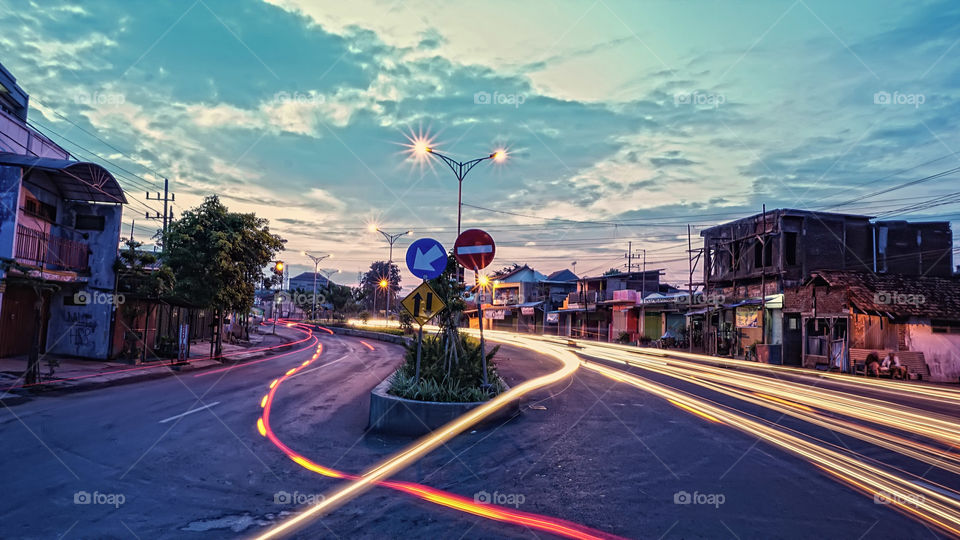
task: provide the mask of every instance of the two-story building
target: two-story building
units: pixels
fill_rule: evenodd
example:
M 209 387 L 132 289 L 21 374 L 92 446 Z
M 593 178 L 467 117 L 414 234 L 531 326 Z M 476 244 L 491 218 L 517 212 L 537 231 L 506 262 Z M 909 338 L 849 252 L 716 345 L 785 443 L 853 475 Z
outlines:
M 0 356 L 15 356 L 35 352 L 107 359 L 114 312 L 115 264 L 119 241 L 122 207 L 126 200 L 122 189 L 110 172 L 96 164 L 72 160 L 68 152 L 26 124 L 28 97 L 8 72 L 0 66 L 0 262 Z
M 788 209 L 776 209 L 703 230 L 703 291 L 706 296 L 723 298 L 724 302 L 689 315 L 695 346 L 708 354 L 727 354 L 740 357 L 754 354 L 764 361 L 800 366 L 804 323 L 800 308 L 784 304 L 784 290 L 801 287 L 814 271 L 829 270 L 920 276 L 949 277 L 952 273 L 952 235 L 949 222 L 873 221 L 869 216 Z

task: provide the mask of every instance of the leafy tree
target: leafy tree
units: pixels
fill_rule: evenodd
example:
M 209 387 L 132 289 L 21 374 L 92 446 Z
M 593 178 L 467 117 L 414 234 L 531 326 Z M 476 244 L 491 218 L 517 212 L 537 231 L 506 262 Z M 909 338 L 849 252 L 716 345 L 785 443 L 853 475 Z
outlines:
M 254 215 L 230 212 L 215 195 L 207 197 L 199 207 L 185 211 L 178 220 L 172 222 L 163 236 L 164 260 L 177 277 L 175 294 L 198 306 L 213 309 L 217 314 L 215 355 L 221 352 L 219 327 L 225 311 L 231 310 L 246 314 L 252 307 L 255 288 L 263 283 L 263 270 L 283 248 L 285 240 L 270 232 L 267 220 Z
M 371 264 L 370 268 L 363 276 L 360 287 L 363 291 L 364 304 L 367 308 L 372 310 L 375 302 L 382 309 L 386 309 L 386 296 L 379 285 L 382 280 L 387 279 L 391 308 L 398 308 L 398 294 L 400 290 L 400 280 L 399 269 L 396 264 L 383 261 L 376 261 Z
M 610 268 L 608 271 L 604 272 L 603 276 L 606 276 L 617 275 L 621 273 L 621 270 L 616 268 Z

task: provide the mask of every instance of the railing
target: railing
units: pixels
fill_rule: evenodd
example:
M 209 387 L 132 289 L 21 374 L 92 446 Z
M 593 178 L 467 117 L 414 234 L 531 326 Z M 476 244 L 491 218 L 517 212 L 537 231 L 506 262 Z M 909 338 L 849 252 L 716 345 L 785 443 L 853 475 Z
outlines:
M 76 271 L 85 271 L 89 269 L 89 258 L 90 250 L 88 244 L 58 237 L 52 237 L 47 233 L 30 228 L 22 225 L 18 225 L 15 249 L 15 258 L 27 263 L 48 268 L 57 268 Z

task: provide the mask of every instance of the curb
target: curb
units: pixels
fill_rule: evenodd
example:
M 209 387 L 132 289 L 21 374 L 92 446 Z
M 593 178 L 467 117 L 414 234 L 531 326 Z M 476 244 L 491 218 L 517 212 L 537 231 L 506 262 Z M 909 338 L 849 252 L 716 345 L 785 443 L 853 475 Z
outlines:
M 406 346 L 413 342 L 413 338 L 404 336 L 371 331 L 360 330 L 349 328 L 335 326 L 323 327 L 336 334 L 354 337 L 359 337 Z M 311 326 L 315 328 L 322 328 L 318 325 L 309 324 L 306 326 Z
M 139 383 L 189 373 L 198 372 L 208 368 L 229 365 L 241 365 L 247 361 L 269 356 L 279 352 L 287 352 L 292 346 L 291 341 L 296 341 L 296 337 L 288 337 L 286 343 L 280 343 L 272 349 L 247 355 L 239 354 L 220 361 L 207 357 L 201 357 L 196 360 L 181 366 L 179 370 L 174 370 L 172 365 L 155 366 L 151 371 L 115 379 L 86 382 L 73 385 L 54 386 L 58 381 L 51 381 L 49 386 L 39 385 L 32 387 L 18 388 L 0 392 L 8 395 L 0 398 L 0 402 L 8 406 L 21 404 L 39 397 L 64 395 L 76 392 L 84 392 L 108 387 Z

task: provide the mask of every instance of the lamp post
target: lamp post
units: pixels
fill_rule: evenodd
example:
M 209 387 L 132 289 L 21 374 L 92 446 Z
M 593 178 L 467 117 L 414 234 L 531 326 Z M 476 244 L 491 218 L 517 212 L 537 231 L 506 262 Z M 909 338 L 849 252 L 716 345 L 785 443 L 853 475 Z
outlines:
M 421 145 L 415 146 L 414 151 L 423 155 L 434 155 L 446 163 L 453 172 L 458 181 L 458 210 L 457 233 L 459 237 L 461 230 L 462 204 L 462 184 L 467 174 L 479 163 L 489 159 L 497 162 L 501 162 L 505 160 L 508 153 L 504 150 L 497 150 L 486 156 L 463 162 L 458 161 L 443 154 L 438 152 L 434 149 L 426 144 Z
M 317 306 L 316 297 L 317 292 L 316 290 L 318 266 L 320 262 L 328 258 L 332 258 L 333 254 L 329 254 L 321 256 L 315 256 L 305 251 L 301 251 L 301 254 L 308 257 L 314 262 L 315 268 L 313 275 L 313 286 L 312 309 L 311 317 L 315 319 L 316 317 L 316 304 Z
M 323 273 L 327 280 L 327 286 L 328 294 L 332 293 L 331 292 L 331 283 L 330 279 L 332 275 L 339 272 L 339 269 L 322 269 L 319 271 Z M 332 320 L 332 312 L 331 314 L 330 320 Z
M 392 281 L 392 254 L 394 243 L 400 238 L 412 234 L 413 230 L 408 230 L 404 232 L 392 234 L 385 231 L 374 225 L 373 230 L 383 235 L 389 244 L 389 257 L 387 269 L 387 279 Z M 389 288 L 386 292 L 387 297 L 386 304 L 386 312 L 385 317 L 389 319 L 390 299 L 390 291 Z
M 379 283 L 379 288 L 385 290 L 386 293 L 389 283 L 387 279 L 381 279 Z M 376 289 L 375 291 L 374 304 L 374 309 L 376 313 L 375 305 L 376 297 Z M 386 326 L 386 321 L 384 321 L 384 326 Z M 387 300 L 389 301 L 389 296 Z

